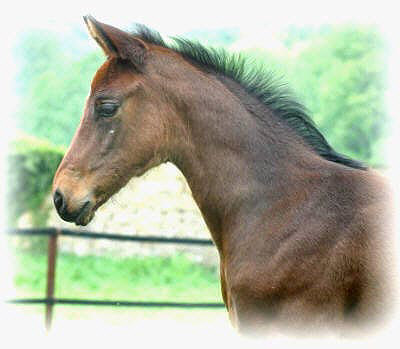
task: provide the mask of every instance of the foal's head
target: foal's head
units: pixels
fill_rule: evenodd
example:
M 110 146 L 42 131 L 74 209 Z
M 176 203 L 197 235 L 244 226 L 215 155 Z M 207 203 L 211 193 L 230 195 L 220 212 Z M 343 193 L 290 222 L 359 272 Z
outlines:
M 80 125 L 75 134 L 69 149 L 56 172 L 53 185 L 54 202 L 58 212 L 63 219 L 81 225 L 87 225 L 93 217 L 96 209 L 105 202 L 134 176 L 140 175 L 150 168 L 168 160 L 168 150 L 176 130 L 170 128 L 171 120 L 176 114 L 172 103 L 168 102 L 168 95 L 163 92 L 162 79 L 171 78 L 157 72 L 157 64 L 148 64 L 150 60 L 157 62 L 171 54 L 132 35 L 110 26 L 100 23 L 90 17 L 85 17 L 89 32 L 102 48 L 108 58 L 96 73 L 92 81 L 90 93 L 87 99 Z

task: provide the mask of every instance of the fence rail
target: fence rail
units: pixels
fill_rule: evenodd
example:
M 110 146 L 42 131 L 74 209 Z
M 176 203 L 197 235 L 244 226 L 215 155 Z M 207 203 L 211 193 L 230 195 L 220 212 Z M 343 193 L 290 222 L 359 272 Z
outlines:
M 185 244 L 206 246 L 213 245 L 212 240 L 205 239 L 183 238 L 171 238 L 156 236 L 132 236 L 119 234 L 75 231 L 69 229 L 47 228 L 39 229 L 8 229 L 7 233 L 11 235 L 30 236 L 46 235 L 49 236 L 48 251 L 46 298 L 36 298 L 14 299 L 6 301 L 12 304 L 46 304 L 45 312 L 46 310 L 45 322 L 47 330 L 51 328 L 53 313 L 53 306 L 57 304 L 74 305 L 108 306 L 161 307 L 198 308 L 220 308 L 224 307 L 224 303 L 169 302 L 153 301 L 155 302 L 141 301 L 113 300 L 97 300 L 54 298 L 55 284 L 56 264 L 58 245 L 58 237 L 65 236 L 78 238 L 101 239 L 108 239 L 121 241 L 142 242 L 168 244 Z
M 40 235 L 55 236 L 53 235 L 84 238 L 95 239 L 107 239 L 123 241 L 149 242 L 152 243 L 163 243 L 204 245 L 214 245 L 213 241 L 208 239 L 182 238 L 175 238 L 177 237 L 170 238 L 158 236 L 132 236 L 114 233 L 102 233 L 86 231 L 77 231 L 68 229 L 48 228 L 37 229 L 31 228 L 29 229 L 8 229 L 7 233 L 15 235 Z
M 171 302 L 158 302 L 128 301 L 120 300 L 122 301 L 110 300 L 85 300 L 69 299 L 59 298 L 45 299 L 27 298 L 25 299 L 21 299 L 9 300 L 8 303 L 15 304 L 57 304 L 80 305 L 119 306 L 125 306 L 148 307 L 175 307 L 198 308 L 218 308 L 224 306 L 222 303 L 213 302 L 209 303 L 185 302 L 187 303 Z

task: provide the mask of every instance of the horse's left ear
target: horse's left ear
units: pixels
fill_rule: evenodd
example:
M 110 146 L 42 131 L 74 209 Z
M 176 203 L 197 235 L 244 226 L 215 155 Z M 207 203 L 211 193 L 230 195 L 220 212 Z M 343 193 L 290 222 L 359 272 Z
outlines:
M 119 57 L 126 60 L 130 60 L 138 69 L 144 63 L 148 48 L 145 42 L 124 31 L 103 23 L 97 21 L 92 16 L 88 15 L 83 17 L 88 28 L 90 34 L 97 42 L 108 57 Z

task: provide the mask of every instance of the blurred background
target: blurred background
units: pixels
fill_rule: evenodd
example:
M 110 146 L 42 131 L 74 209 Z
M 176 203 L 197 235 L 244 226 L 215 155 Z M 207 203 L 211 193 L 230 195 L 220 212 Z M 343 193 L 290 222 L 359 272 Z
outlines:
M 103 53 L 88 35 L 82 16 L 89 13 L 101 21 L 128 30 L 137 22 L 159 31 L 167 41 L 169 36 L 180 36 L 199 41 L 208 46 L 224 47 L 231 52 L 239 51 L 254 58 L 254 64 L 264 64 L 292 88 L 299 101 L 307 107 L 318 127 L 336 150 L 384 171 L 388 164 L 385 154 L 385 142 L 392 127 L 387 107 L 388 79 L 388 39 L 380 25 L 386 16 L 380 9 L 347 4 L 344 12 L 343 7 L 317 6 L 313 1 L 295 5 L 285 1 L 269 10 L 266 3 L 249 2 L 245 8 L 236 8 L 231 2 L 191 4 L 171 1 L 166 4 L 137 4 L 109 7 L 99 4 L 85 6 L 72 3 L 69 7 L 45 6 L 41 9 L 25 7 L 23 13 L 16 12 L 13 30 L 8 35 L 9 60 L 4 66 L 10 83 L 7 92 L 14 103 L 9 113 L 13 122 L 5 132 L 7 136 L 5 197 L 6 207 L 5 225 L 12 228 L 61 227 L 83 231 L 173 237 L 210 238 L 209 234 L 182 174 L 171 164 L 165 164 L 130 182 L 123 190 L 97 211 L 95 219 L 87 226 L 79 228 L 62 221 L 53 209 L 50 191 L 53 175 L 78 125 L 92 77 L 104 59 Z M 86 240 L 60 237 L 55 297 L 68 298 L 221 302 L 217 254 L 214 247 L 192 247 L 138 243 L 122 243 L 106 240 Z M 46 282 L 47 237 L 6 237 L 14 267 L 12 273 L 13 297 L 44 297 Z M 171 316 L 184 320 L 227 322 L 225 310 L 101 309 L 97 308 L 57 306 L 55 312 L 55 324 L 73 320 L 101 321 L 114 324 Z M 25 306 L 24 310 L 32 323 L 43 317 L 42 306 Z

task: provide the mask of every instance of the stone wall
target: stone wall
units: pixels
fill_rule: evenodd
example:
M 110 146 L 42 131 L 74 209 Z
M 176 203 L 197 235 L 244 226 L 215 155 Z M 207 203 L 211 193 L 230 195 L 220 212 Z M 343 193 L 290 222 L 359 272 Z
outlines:
M 176 167 L 171 164 L 164 164 L 150 171 L 141 177 L 132 179 L 125 188 L 124 188 L 99 209 L 91 223 L 85 227 L 78 227 L 73 224 L 62 221 L 58 216 L 52 204 L 50 195 L 46 202 L 51 212 L 48 226 L 61 227 L 83 231 L 89 231 L 135 235 L 151 235 L 170 237 L 211 238 L 197 206 L 192 197 L 191 192 L 184 177 Z M 79 254 L 100 254 L 109 253 L 121 256 L 136 255 L 169 255 L 179 253 L 185 253 L 197 261 L 207 264 L 217 264 L 217 249 L 213 246 L 204 246 L 172 245 L 130 242 L 120 242 L 112 240 L 98 239 L 82 239 L 63 237 L 60 242 L 60 250 L 73 252 Z M 20 221 L 20 227 L 29 225 L 26 218 Z

